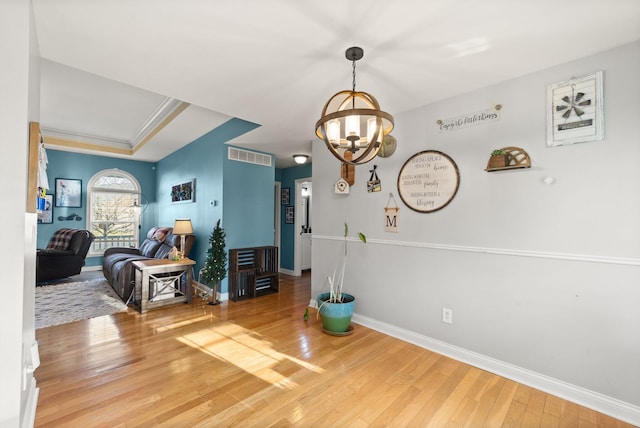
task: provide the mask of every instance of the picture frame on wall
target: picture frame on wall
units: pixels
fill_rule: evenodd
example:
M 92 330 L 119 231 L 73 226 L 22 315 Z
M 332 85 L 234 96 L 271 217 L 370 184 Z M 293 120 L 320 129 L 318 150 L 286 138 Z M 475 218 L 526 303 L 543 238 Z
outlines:
M 285 207 L 285 223 L 288 224 L 294 224 L 295 219 L 294 214 L 295 214 L 295 210 L 294 206 L 289 206 Z
M 43 197 L 45 201 L 43 210 L 38 210 L 37 215 L 37 224 L 53 224 L 53 207 L 54 201 L 53 199 L 54 195 L 48 194 Z
M 580 77 L 573 77 L 569 80 L 548 85 L 547 90 L 547 146 L 552 147 L 584 142 L 599 141 L 604 139 L 603 79 L 603 71 L 598 72 Z
M 55 207 L 61 207 L 80 208 L 82 205 L 82 180 L 78 179 L 56 178 L 55 181 Z
M 281 191 L 281 205 L 289 205 L 290 203 L 290 188 L 282 188 Z
M 191 203 L 195 202 L 196 189 L 195 188 L 195 177 L 194 179 L 180 183 L 172 185 L 171 192 L 171 204 L 184 203 Z

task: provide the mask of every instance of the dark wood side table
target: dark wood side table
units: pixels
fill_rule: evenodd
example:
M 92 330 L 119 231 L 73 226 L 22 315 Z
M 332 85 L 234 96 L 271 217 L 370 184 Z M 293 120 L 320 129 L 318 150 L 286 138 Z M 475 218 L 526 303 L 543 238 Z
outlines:
M 194 261 L 187 258 L 176 261 L 165 259 L 156 259 L 133 261 L 135 275 L 134 302 L 142 314 L 150 309 L 178 303 L 190 303 L 192 298 L 192 285 Z

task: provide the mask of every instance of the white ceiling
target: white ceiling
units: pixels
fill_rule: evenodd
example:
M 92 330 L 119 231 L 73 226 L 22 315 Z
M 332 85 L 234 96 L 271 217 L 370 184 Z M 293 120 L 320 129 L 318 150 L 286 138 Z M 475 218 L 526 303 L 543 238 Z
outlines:
M 72 0 L 32 0 L 42 64 L 41 123 L 45 136 L 82 142 L 81 148 L 64 149 L 154 162 L 234 117 L 262 125 L 230 143 L 275 154 L 277 167 L 291 166 L 293 153 L 311 153 L 315 123 L 325 102 L 337 91 L 351 88 L 351 64 L 343 55 L 349 46 L 362 46 L 366 55 L 357 64 L 357 89 L 373 94 L 387 113 L 395 114 L 640 39 L 640 1 L 636 0 L 394 0 L 122 0 L 100 1 Z M 172 120 L 162 128 L 162 119 L 176 107 L 187 107 Z M 145 136 L 153 129 L 161 130 L 145 143 Z M 95 152 L 96 147 L 107 148 L 108 152 Z

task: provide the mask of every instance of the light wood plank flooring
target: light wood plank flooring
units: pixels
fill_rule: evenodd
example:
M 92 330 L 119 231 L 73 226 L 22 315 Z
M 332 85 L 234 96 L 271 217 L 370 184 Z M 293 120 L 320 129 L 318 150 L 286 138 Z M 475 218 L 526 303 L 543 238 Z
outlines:
M 310 298 L 310 277 L 306 274 L 299 278 L 282 275 L 280 293 L 241 302 L 209 306 L 197 298 L 191 305 L 181 304 L 151 311 L 142 315 L 131 309 L 123 313 L 37 330 L 42 363 L 35 373 L 40 392 L 36 418 L 37 427 L 212 427 L 225 426 L 258 427 L 281 426 L 332 427 L 626 427 L 630 426 L 605 415 L 357 325 L 350 337 L 334 337 L 323 334 L 313 309 L 307 322 L 302 318 Z

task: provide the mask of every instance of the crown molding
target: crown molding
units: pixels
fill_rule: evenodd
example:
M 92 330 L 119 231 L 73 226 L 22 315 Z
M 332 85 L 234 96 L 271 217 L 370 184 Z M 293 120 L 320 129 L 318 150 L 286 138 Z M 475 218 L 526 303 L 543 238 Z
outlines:
M 166 97 L 158 107 L 149 117 L 131 140 L 131 147 L 134 153 L 143 146 L 187 108 L 191 104 L 172 98 Z
M 163 101 L 146 120 L 131 140 L 118 139 L 78 132 L 73 132 L 41 126 L 41 131 L 46 145 L 78 149 L 127 155 L 133 155 L 185 110 L 191 104 L 172 98 L 166 97 Z
M 122 150 L 131 151 L 132 146 L 127 140 L 105 137 L 77 132 L 71 132 L 42 126 L 41 129 L 45 144 L 58 145 L 72 147 L 78 147 L 77 144 L 108 148 L 116 150 Z

